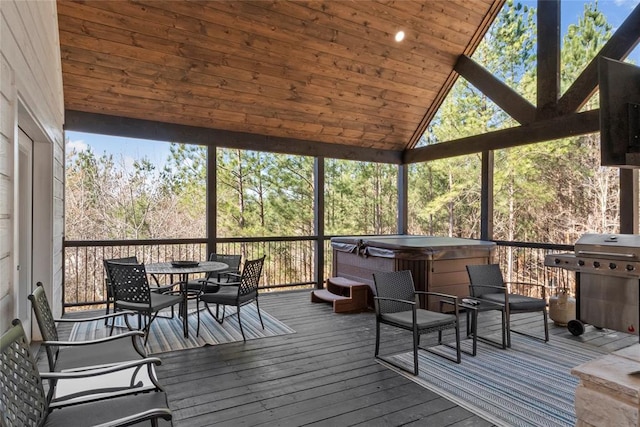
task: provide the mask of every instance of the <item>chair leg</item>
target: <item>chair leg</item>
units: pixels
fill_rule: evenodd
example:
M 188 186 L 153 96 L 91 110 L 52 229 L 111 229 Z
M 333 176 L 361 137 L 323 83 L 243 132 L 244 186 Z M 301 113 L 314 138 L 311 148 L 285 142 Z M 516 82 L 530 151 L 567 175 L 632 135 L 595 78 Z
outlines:
M 241 320 L 240 309 L 240 305 L 237 306 L 237 311 L 238 321 L 243 339 L 243 341 L 246 341 Z
M 548 316 L 546 308 L 543 311 L 544 326 L 545 338 L 545 342 L 548 342 L 549 340 L 549 335 L 548 320 Z
M 417 328 L 414 323 L 413 334 L 413 351 L 414 365 L 414 369 L 413 374 L 417 376 L 418 374 L 418 349 L 419 333 Z
M 112 320 L 109 335 L 110 336 L 112 336 L 114 330 L 115 324 L 115 318 L 113 319 Z M 114 306 L 114 312 L 116 311 L 115 304 Z
M 456 363 L 461 363 L 461 356 L 460 337 L 460 330 L 459 325 L 460 324 L 456 323 L 455 331 L 456 339 Z
M 108 298 L 107 297 L 106 306 L 106 310 L 105 315 L 108 315 L 110 312 L 110 302 Z M 108 319 L 107 320 L 106 318 L 104 323 L 106 327 L 108 324 Z
M 146 345 L 149 336 L 152 323 L 158 315 L 158 312 L 154 313 L 146 313 L 144 317 L 145 321 L 145 325 L 143 330 L 145 335 L 144 345 L 145 344 Z M 148 317 L 148 321 L 147 323 L 147 319 Z
M 548 319 L 548 315 L 546 309 L 542 311 L 544 324 L 544 337 L 542 337 L 525 332 L 516 330 L 511 331 L 510 328 L 507 329 L 508 339 L 507 338 L 508 343 L 508 347 L 511 347 L 510 333 L 512 332 L 535 339 L 545 342 L 549 342 Z
M 379 353 L 380 341 L 380 323 L 377 319 L 376 322 L 376 334 L 375 351 L 374 356 L 377 357 Z
M 200 324 L 200 310 L 199 306 L 200 300 L 199 296 L 196 300 L 197 321 L 197 331 L 196 336 L 199 336 Z
M 199 336 L 200 320 L 200 314 L 199 305 L 200 304 L 196 303 L 197 307 L 196 314 L 197 312 L 197 336 Z
M 221 324 L 223 323 L 225 315 L 226 307 L 227 306 L 223 305 L 223 310 L 222 317 L 219 316 L 219 308 L 220 304 L 216 304 L 216 313 L 214 314 L 211 310 L 208 304 L 208 303 L 205 302 L 205 306 L 207 310 L 216 321 Z
M 506 313 L 506 326 L 507 344 L 507 348 L 511 348 L 511 336 L 510 317 L 510 313 L 508 310 Z
M 256 297 L 255 301 L 258 313 L 262 328 L 264 331 L 264 326 L 259 306 L 258 300 Z

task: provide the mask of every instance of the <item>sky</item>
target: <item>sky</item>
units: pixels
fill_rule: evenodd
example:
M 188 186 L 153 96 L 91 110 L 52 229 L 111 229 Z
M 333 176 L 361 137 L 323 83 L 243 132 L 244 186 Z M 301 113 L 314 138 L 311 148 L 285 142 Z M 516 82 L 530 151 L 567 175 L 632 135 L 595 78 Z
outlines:
M 146 140 L 99 135 L 79 132 L 67 131 L 66 136 L 68 140 L 67 150 L 75 149 L 81 151 L 89 148 L 97 155 L 108 154 L 123 155 L 125 164 L 130 164 L 135 160 L 145 157 L 155 165 L 163 165 L 169 154 L 169 143 Z M 640 0 L 598 0 L 598 7 L 606 17 L 608 22 L 616 29 L 640 2 Z M 561 0 L 561 24 L 562 38 L 570 24 L 578 24 L 579 18 L 582 14 L 585 3 L 591 2 L 582 0 Z M 630 61 L 640 65 L 640 46 L 637 46 L 625 61 Z M 536 8 L 538 0 L 516 0 L 525 5 Z

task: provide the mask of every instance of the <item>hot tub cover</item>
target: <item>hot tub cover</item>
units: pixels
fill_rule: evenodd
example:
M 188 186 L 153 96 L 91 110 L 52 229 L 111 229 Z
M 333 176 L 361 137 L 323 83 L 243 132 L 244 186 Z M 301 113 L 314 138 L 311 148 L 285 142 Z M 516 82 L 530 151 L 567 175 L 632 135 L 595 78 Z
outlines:
M 419 235 L 385 235 L 381 236 L 351 236 L 335 237 L 331 239 L 332 248 L 339 251 L 359 254 L 363 256 L 374 256 L 388 258 L 430 259 L 453 258 L 461 258 L 476 255 L 488 256 L 494 250 L 496 245 L 494 242 L 472 239 Z

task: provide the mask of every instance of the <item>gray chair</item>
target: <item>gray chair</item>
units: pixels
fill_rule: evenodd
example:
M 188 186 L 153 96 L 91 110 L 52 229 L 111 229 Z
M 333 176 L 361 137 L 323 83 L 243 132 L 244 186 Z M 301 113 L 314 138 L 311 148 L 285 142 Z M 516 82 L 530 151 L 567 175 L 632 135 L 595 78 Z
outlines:
M 505 305 L 506 319 L 507 346 L 511 348 L 511 332 L 518 333 L 547 342 L 549 339 L 546 294 L 545 286 L 533 283 L 519 282 L 504 282 L 502 273 L 498 264 L 483 264 L 479 265 L 467 265 L 466 267 L 470 281 L 470 295 L 475 298 Z M 544 337 L 540 337 L 524 332 L 511 329 L 511 314 L 532 312 L 542 312 L 544 324 Z M 535 292 L 536 296 L 525 295 L 524 292 L 527 287 L 530 294 Z M 514 292 L 518 288 L 519 293 Z
M 112 319 L 118 317 L 123 317 L 128 324 L 127 318 L 132 312 L 120 312 L 103 316 L 68 319 L 54 319 L 42 282 L 38 282 L 35 290 L 28 297 L 31 303 L 43 340 L 42 345 L 45 347 L 50 371 L 70 371 L 84 369 L 88 367 L 101 367 L 137 359 L 145 358 L 147 355 L 141 343 L 142 332 L 132 330 L 122 334 L 111 336 L 107 338 L 89 341 L 70 341 L 64 342 L 60 341 L 56 323 L 75 323 L 100 320 L 104 317 Z
M 151 292 L 144 264 L 136 264 L 105 261 L 105 265 L 107 269 L 108 278 L 112 284 L 114 295 L 114 302 L 116 309 L 129 310 L 138 313 L 138 324 L 144 331 L 146 345 L 152 323 L 162 309 L 175 306 L 177 304 L 183 304 L 184 300 L 183 296 L 178 290 L 175 294 Z M 188 325 L 186 310 L 183 314 L 183 328 L 185 333 Z M 175 283 L 171 286 L 181 285 L 179 283 Z M 144 328 L 142 321 L 144 315 Z
M 384 324 L 410 331 L 413 335 L 413 353 L 414 365 L 413 374 L 418 376 L 418 348 L 422 349 L 457 363 L 461 362 L 458 304 L 457 297 L 445 294 L 432 292 L 416 291 L 411 272 L 407 271 L 383 272 L 373 274 L 377 297 L 374 297 L 376 318 L 376 334 L 375 357 L 380 359 L 400 369 L 410 372 L 405 367 L 379 355 L 380 343 L 380 325 Z M 428 348 L 420 347 L 420 336 L 427 333 L 438 332 L 438 344 L 442 344 L 442 330 L 455 329 L 455 343 L 456 357 L 451 357 L 443 352 Z M 434 297 L 440 300 L 441 311 L 447 304 L 450 312 L 438 312 L 419 308 L 418 296 Z
M 265 256 L 258 259 L 246 261 L 240 276 L 229 273 L 231 278 L 229 282 L 222 284 L 218 292 L 214 293 L 203 293 L 199 296 L 198 303 L 198 313 L 199 311 L 199 301 L 204 302 L 207 309 L 217 322 L 222 324 L 225 317 L 225 307 L 228 305 L 237 307 L 238 320 L 243 339 L 246 341 L 241 319 L 240 311 L 240 307 L 255 301 L 262 328 L 264 329 L 264 325 L 261 316 L 258 300 L 258 288 L 265 257 Z M 216 304 L 216 312 L 214 315 L 209 308 L 208 304 Z M 222 304 L 223 310 L 222 315 L 219 314 L 219 308 Z M 198 326 L 197 333 L 199 336 L 200 323 L 198 317 Z
M 241 255 L 231 255 L 210 253 L 209 261 L 221 262 L 228 265 L 228 269 L 209 273 L 204 279 L 198 279 L 190 280 L 187 285 L 187 289 L 191 291 L 198 291 L 204 293 L 215 293 L 219 291 L 221 285 L 227 284 L 231 281 L 236 281 L 240 271 Z
M 172 417 L 167 401 L 167 397 L 154 377 L 154 385 L 143 390 L 137 389 L 123 389 L 110 393 L 98 393 L 79 401 L 55 401 L 50 398 L 51 394 L 45 395 L 43 380 L 54 381 L 67 379 L 77 381 L 85 379 L 84 383 L 93 383 L 98 376 L 130 369 L 135 366 L 159 364 L 160 360 L 156 358 L 140 360 L 138 362 L 104 368 L 98 371 L 86 371 L 66 373 L 39 373 L 37 363 L 32 354 L 20 321 L 15 318 L 11 328 L 0 338 L 0 423 L 1 427 L 48 426 L 71 426 L 78 427 L 102 425 L 119 426 L 127 426 L 145 422 L 157 427 L 159 421 L 170 424 Z

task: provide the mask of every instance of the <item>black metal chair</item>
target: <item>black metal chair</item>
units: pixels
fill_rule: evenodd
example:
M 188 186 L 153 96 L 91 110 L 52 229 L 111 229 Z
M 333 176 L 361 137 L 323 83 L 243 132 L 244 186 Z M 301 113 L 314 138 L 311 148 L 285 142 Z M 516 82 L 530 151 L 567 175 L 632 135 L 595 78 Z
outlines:
M 72 426 L 77 427 L 103 425 L 116 426 L 127 426 L 148 421 L 153 426 L 157 426 L 159 420 L 166 421 L 170 426 L 172 417 L 167 401 L 167 396 L 154 378 L 152 387 L 144 389 L 122 389 L 109 393 L 99 392 L 80 401 L 56 401 L 51 399 L 52 392 L 45 395 L 43 380 L 50 381 L 50 387 L 55 387 L 51 381 L 63 380 L 67 379 L 77 381 L 85 379 L 84 383 L 93 383 L 98 376 L 124 371 L 136 366 L 159 364 L 160 360 L 156 358 L 145 359 L 132 363 L 108 367 L 100 370 L 60 373 L 39 373 L 37 363 L 32 354 L 20 321 L 16 318 L 12 323 L 12 327 L 0 338 L 0 409 L 0 426 L 5 427 L 44 426 Z M 149 369 L 149 373 L 153 375 L 153 370 Z
M 107 273 L 105 279 L 107 297 L 106 300 L 106 309 L 105 313 L 107 316 L 110 312 L 110 307 L 114 305 L 113 289 Z M 136 256 L 131 257 L 117 258 L 116 259 L 104 260 L 105 271 L 106 273 L 106 262 L 108 261 L 124 263 L 130 263 L 137 264 L 138 260 Z M 107 325 L 107 319 L 105 319 L 105 325 Z
M 411 271 L 382 272 L 373 274 L 377 297 L 374 297 L 376 317 L 376 334 L 375 357 L 380 359 L 400 369 L 410 372 L 404 367 L 386 358 L 379 355 L 380 343 L 380 325 L 384 324 L 410 331 L 413 335 L 413 351 L 414 367 L 413 374 L 418 376 L 418 348 L 422 349 L 457 363 L 461 362 L 458 304 L 457 297 L 445 294 L 432 292 L 416 291 Z M 438 331 L 438 344 L 442 344 L 442 330 L 455 329 L 455 342 L 456 358 L 452 357 L 442 352 L 428 348 L 420 347 L 420 335 Z M 441 312 L 444 304 L 450 305 L 451 313 L 438 312 L 419 308 L 418 295 L 432 296 L 440 299 Z
M 261 316 L 258 300 L 258 288 L 265 257 L 265 256 L 258 259 L 246 261 L 243 268 L 242 272 L 239 276 L 229 273 L 231 280 L 227 283 L 222 283 L 218 292 L 214 293 L 203 293 L 199 296 L 198 303 L 198 312 L 200 301 L 204 302 L 207 309 L 217 322 L 222 324 L 225 317 L 225 309 L 227 305 L 236 307 L 240 329 L 244 340 L 246 341 L 241 319 L 240 312 L 240 307 L 255 301 L 262 328 L 264 329 L 264 325 Z M 214 315 L 209 308 L 207 304 L 216 304 L 216 314 Z M 219 308 L 221 304 L 223 307 L 222 316 L 219 315 Z M 198 317 L 198 326 L 197 333 L 199 336 L 200 323 Z
M 507 347 L 511 347 L 511 332 L 539 339 L 545 342 L 549 340 L 546 292 L 545 286 L 540 284 L 521 282 L 504 282 L 502 273 L 498 264 L 483 264 L 479 265 L 467 265 L 466 267 L 470 281 L 470 295 L 475 298 L 505 305 L 506 319 Z M 520 331 L 511 329 L 511 314 L 532 312 L 542 312 L 544 323 L 544 338 Z M 525 288 L 536 289 L 540 297 L 513 292 L 517 289 L 524 292 Z
M 105 261 L 108 277 L 112 285 L 114 293 L 114 305 L 116 309 L 129 310 L 138 313 L 138 326 L 145 331 L 145 345 L 148 339 L 151 325 L 161 310 L 169 307 L 173 308 L 176 304 L 183 304 L 183 296 L 178 290 L 176 294 L 151 292 L 144 264 L 121 263 L 112 261 Z M 186 332 L 188 318 L 186 310 L 183 314 L 183 328 Z M 171 285 L 179 287 L 180 283 L 175 283 Z M 143 314 L 145 319 L 143 328 L 142 318 Z
M 133 312 L 120 312 L 107 315 L 87 318 L 61 319 L 54 319 L 42 282 L 38 282 L 35 290 L 28 296 L 40 330 L 43 338 L 42 345 L 45 347 L 50 371 L 69 371 L 100 367 L 137 359 L 145 358 L 147 354 L 140 342 L 143 332 L 131 330 L 125 333 L 91 341 L 74 341 L 64 342 L 60 341 L 56 323 L 75 323 L 99 320 L 106 317 L 112 319 L 123 316 L 128 326 L 127 317 Z
M 131 264 L 139 264 L 138 260 L 136 256 L 132 256 L 130 257 L 107 259 L 103 260 L 106 274 L 105 278 L 107 294 L 106 303 L 106 314 L 110 314 L 110 306 L 114 305 L 114 294 L 111 282 L 109 278 L 106 262 L 113 262 Z M 176 289 L 176 284 L 174 283 L 167 285 L 161 286 L 159 281 L 155 275 L 151 275 L 152 279 L 156 286 L 155 288 L 151 288 L 151 292 L 162 293 L 175 293 Z M 174 311 L 172 307 L 170 319 L 174 317 Z M 107 325 L 107 319 L 105 319 L 105 325 Z
M 221 285 L 225 285 L 232 281 L 237 281 L 237 277 L 240 273 L 239 269 L 241 261 L 241 255 L 231 255 L 210 253 L 209 260 L 210 261 L 222 262 L 228 265 L 228 269 L 209 273 L 204 279 L 196 279 L 188 281 L 187 289 L 191 291 L 198 291 L 204 293 L 215 293 L 219 291 Z

